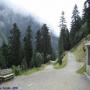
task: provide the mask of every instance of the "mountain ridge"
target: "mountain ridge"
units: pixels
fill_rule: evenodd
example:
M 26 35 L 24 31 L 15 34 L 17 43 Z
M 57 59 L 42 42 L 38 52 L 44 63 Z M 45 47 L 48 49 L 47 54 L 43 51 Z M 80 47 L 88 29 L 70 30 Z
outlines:
M 28 25 L 31 25 L 32 30 L 33 38 L 35 38 L 35 35 L 37 31 L 38 30 L 42 27 L 43 23 L 38 20 L 39 19 L 34 16 L 30 15 L 23 15 L 14 11 L 6 5 L 2 4 L 2 6 L 0 3 L 0 28 L 1 36 L 0 34 L 1 38 L 1 41 L 6 43 L 7 44 L 8 43 L 8 39 L 10 32 L 11 28 L 12 30 L 13 23 L 16 23 L 19 29 L 20 29 L 22 40 L 25 34 L 26 28 L 27 30 Z M 58 39 L 54 34 L 53 32 L 51 37 L 52 39 L 52 45 L 55 51 L 57 48 Z M 51 29 L 50 32 L 52 32 Z

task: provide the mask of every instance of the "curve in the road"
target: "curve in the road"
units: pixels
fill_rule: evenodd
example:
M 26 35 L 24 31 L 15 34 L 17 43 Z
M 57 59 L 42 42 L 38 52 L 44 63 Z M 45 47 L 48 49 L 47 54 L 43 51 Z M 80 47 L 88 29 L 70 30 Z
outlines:
M 78 65 L 76 61 L 75 62 L 75 58 L 74 55 L 70 52 L 68 52 L 68 63 L 66 67 L 62 69 L 58 70 L 54 69 L 52 65 L 47 66 L 45 69 L 46 70 L 40 71 L 38 72 L 31 75 L 32 76 L 27 75 L 29 76 L 19 76 L 17 77 L 13 80 L 9 82 L 3 83 L 5 84 L 0 85 L 0 87 L 16 87 L 14 86 L 18 87 L 18 90 L 90 90 L 90 82 L 84 75 L 80 75 L 76 73 L 76 69 L 78 68 Z

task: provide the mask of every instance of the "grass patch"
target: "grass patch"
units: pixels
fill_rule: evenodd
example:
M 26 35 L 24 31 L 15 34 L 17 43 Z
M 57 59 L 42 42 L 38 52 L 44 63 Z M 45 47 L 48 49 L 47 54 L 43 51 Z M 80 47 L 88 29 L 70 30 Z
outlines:
M 36 72 L 43 70 L 47 65 L 43 64 L 45 65 L 43 65 L 40 67 L 35 67 L 31 69 L 24 71 L 21 72 L 20 75 L 30 75 Z
M 67 64 L 67 53 L 62 60 L 62 64 L 60 66 L 59 63 L 55 63 L 54 66 L 55 69 L 60 69 L 64 68 Z
M 90 40 L 90 35 L 88 35 L 88 36 L 81 40 L 75 47 L 71 49 L 71 53 L 72 51 L 74 55 L 75 55 L 76 59 L 78 62 L 82 62 L 85 61 L 86 53 L 87 50 L 85 44 L 87 40 Z
M 85 64 L 79 68 L 76 72 L 80 74 L 84 74 L 85 71 L 86 73 L 86 65 Z
M 85 41 L 84 39 L 74 47 L 71 51 L 72 53 L 73 51 L 73 55 L 74 54 L 76 59 L 78 62 L 82 62 L 85 61 L 86 52 Z

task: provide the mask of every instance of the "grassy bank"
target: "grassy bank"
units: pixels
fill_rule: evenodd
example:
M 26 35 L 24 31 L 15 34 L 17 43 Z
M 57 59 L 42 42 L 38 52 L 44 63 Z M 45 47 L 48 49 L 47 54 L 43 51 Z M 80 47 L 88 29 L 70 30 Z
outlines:
M 55 63 L 54 66 L 55 69 L 60 69 L 64 68 L 67 64 L 67 53 L 62 60 L 62 64 L 60 66 L 59 63 Z
M 76 72 L 79 74 L 84 74 L 85 71 L 86 73 L 86 65 L 84 64 L 81 66 L 80 67 Z
M 26 70 L 20 70 L 16 72 L 16 76 L 23 75 L 30 75 L 36 72 L 43 70 L 47 65 L 48 64 L 44 64 L 40 67 L 34 67 L 30 69 Z M 14 73 L 15 73 L 15 72 L 14 71 Z
M 82 41 L 78 43 L 75 47 L 71 49 L 71 51 L 75 56 L 76 60 L 79 64 L 80 61 L 82 64 L 80 64 L 80 67 L 76 72 L 80 74 L 84 74 L 85 71 L 86 73 L 86 67 L 85 63 L 86 61 L 87 47 L 86 48 L 85 44 L 89 39 L 90 41 L 90 35 L 87 36 L 87 37 L 81 40 Z
M 88 36 L 80 41 L 75 47 L 71 49 L 71 53 L 72 51 L 75 56 L 77 61 L 80 62 L 84 62 L 85 61 L 87 48 L 85 45 L 86 41 L 90 40 L 90 35 L 88 35 Z
M 82 62 L 85 61 L 84 58 L 85 60 L 86 50 L 84 39 L 74 47 L 71 51 L 72 53 L 73 51 L 73 55 L 74 54 L 76 59 L 78 62 Z

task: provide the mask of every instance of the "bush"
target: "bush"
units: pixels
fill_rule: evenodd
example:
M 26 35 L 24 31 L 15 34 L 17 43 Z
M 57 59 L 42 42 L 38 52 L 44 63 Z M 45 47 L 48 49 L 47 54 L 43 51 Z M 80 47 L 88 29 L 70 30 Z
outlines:
M 58 61 L 59 65 L 63 64 L 62 63 L 62 58 L 59 58 Z
M 21 67 L 19 66 L 14 66 L 13 64 L 12 68 L 13 72 L 16 76 L 19 75 L 20 75 L 21 71 Z
M 34 61 L 34 63 L 36 67 L 40 67 L 41 65 L 42 63 L 43 65 L 44 60 L 43 62 L 43 57 L 41 53 L 36 53 Z
M 62 60 L 65 55 L 65 53 L 63 53 L 60 57 L 59 55 L 58 62 L 60 66 L 62 64 Z
M 51 55 L 47 55 L 47 59 L 48 61 L 52 59 Z

